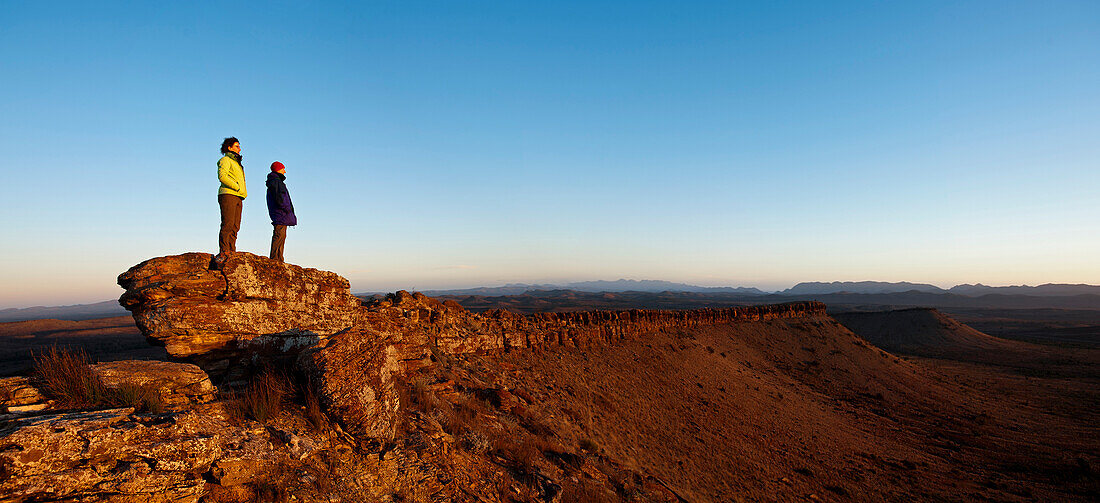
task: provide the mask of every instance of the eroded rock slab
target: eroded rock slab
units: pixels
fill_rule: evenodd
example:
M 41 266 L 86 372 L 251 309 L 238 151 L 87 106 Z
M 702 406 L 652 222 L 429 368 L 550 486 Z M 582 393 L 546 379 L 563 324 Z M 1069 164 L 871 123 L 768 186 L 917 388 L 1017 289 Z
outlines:
M 231 255 L 220 270 L 210 270 L 211 254 L 191 253 L 149 259 L 118 276 L 118 284 L 127 290 L 119 300 L 121 305 L 131 311 L 138 327 L 147 338 L 164 345 L 171 357 L 196 363 L 216 378 L 223 377 L 230 369 L 241 365 L 240 357 L 255 358 L 259 355 L 292 356 L 302 348 L 312 346 L 327 336 L 355 325 L 361 301 L 351 294 L 349 281 L 335 273 L 292 265 L 248 253 L 238 252 Z
M 0 433 L 0 502 L 35 501 L 128 501 L 145 503 L 198 501 L 205 485 L 204 476 L 216 461 L 229 458 L 260 459 L 271 455 L 271 446 L 263 429 L 253 430 L 234 426 L 218 416 L 190 411 L 152 415 L 133 414 L 133 409 L 112 409 L 100 411 L 45 415 L 14 420 L 6 424 Z

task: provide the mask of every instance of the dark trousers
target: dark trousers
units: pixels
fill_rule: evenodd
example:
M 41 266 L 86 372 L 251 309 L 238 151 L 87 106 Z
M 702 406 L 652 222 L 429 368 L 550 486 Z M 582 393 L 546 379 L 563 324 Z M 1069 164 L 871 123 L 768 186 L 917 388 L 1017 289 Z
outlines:
M 241 217 L 243 206 L 243 198 L 229 194 L 218 194 L 218 200 L 221 216 L 221 223 L 219 235 L 219 254 L 236 251 L 235 244 L 241 221 Z
M 273 225 L 274 229 L 273 230 L 270 253 L 270 258 L 275 259 L 281 262 L 284 262 L 283 253 L 286 236 L 286 232 L 287 226 L 283 225 Z

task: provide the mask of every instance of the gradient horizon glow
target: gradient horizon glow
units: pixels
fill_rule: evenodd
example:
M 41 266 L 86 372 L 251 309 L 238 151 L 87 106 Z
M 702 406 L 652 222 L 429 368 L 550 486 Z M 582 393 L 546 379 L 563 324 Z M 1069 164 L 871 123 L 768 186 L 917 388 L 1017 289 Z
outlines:
M 269 163 L 283 161 L 300 224 L 287 233 L 286 261 L 339 273 L 352 281 L 354 291 L 385 291 L 628 278 L 780 290 L 802 281 L 908 281 L 948 287 L 957 284 L 1100 283 L 1100 198 L 1100 2 L 415 2 L 222 4 L 41 2 L 0 1 L 0 165 L 4 235 L 0 242 L 0 308 L 96 302 L 120 295 L 115 276 L 147 258 L 193 251 L 217 252 L 216 163 L 222 137 L 240 138 L 249 187 L 237 249 L 266 255 L 271 232 L 263 193 Z

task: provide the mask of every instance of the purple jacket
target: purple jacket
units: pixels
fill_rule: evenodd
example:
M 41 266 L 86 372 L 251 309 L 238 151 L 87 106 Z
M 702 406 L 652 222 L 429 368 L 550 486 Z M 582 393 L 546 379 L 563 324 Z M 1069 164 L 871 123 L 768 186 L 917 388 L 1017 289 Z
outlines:
M 278 225 L 295 226 L 297 222 L 290 196 L 285 183 L 285 175 L 277 172 L 271 172 L 268 176 L 266 181 L 267 191 L 267 203 L 270 217 L 273 225 Z

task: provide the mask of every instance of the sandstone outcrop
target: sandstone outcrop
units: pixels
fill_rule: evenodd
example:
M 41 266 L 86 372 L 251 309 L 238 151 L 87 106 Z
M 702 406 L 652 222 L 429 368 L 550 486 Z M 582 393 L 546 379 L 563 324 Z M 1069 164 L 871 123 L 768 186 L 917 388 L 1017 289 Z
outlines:
M 246 359 L 258 354 L 274 358 L 284 355 L 292 356 L 298 349 L 314 345 L 324 337 L 355 325 L 361 301 L 350 293 L 348 280 L 334 273 L 296 266 L 243 252 L 232 253 L 220 270 L 210 270 L 211 254 L 193 253 L 149 259 L 118 276 L 118 284 L 127 290 L 118 302 L 132 313 L 138 327 L 149 339 L 164 346 L 172 357 L 196 363 L 217 377 L 243 377 L 231 370 L 243 372 L 249 363 Z

